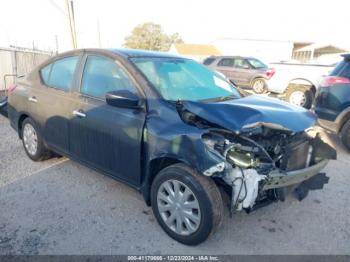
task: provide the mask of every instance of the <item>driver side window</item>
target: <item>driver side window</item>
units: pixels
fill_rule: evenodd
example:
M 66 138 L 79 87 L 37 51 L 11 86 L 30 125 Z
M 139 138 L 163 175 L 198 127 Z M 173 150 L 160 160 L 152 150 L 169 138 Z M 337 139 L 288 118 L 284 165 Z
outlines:
M 119 66 L 111 59 L 99 56 L 90 55 L 87 59 L 84 69 L 80 93 L 91 96 L 104 99 L 106 94 L 111 91 L 122 90 L 127 90 L 137 95 L 137 90 L 135 86 L 131 80 L 121 67 Z

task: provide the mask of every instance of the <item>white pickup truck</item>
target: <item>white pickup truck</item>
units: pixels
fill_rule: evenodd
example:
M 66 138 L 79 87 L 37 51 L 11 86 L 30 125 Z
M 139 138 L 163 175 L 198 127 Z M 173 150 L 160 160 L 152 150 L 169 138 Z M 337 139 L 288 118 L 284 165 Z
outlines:
M 274 68 L 274 73 L 272 77 L 268 79 L 264 79 L 266 84 L 265 89 L 271 93 L 280 94 L 279 97 L 283 96 L 285 100 L 293 104 L 309 108 L 311 107 L 315 94 L 320 81 L 323 75 L 327 75 L 334 67 L 334 65 L 330 66 L 328 65 L 308 64 L 285 63 L 270 63 L 269 68 Z

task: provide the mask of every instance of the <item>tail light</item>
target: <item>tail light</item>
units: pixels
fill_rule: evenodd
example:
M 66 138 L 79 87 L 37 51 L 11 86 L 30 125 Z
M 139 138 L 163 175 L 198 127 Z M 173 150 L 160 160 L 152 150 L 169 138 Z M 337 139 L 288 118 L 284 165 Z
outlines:
M 10 84 L 7 89 L 8 93 L 9 94 L 15 91 L 15 90 L 17 86 L 16 84 Z
M 273 68 L 268 69 L 265 73 L 266 77 L 269 79 L 275 74 L 275 69 Z
M 324 78 L 323 79 L 320 84 L 320 85 L 325 87 L 327 86 L 331 86 L 339 84 L 350 84 L 350 79 L 344 77 L 334 76 L 328 76 Z

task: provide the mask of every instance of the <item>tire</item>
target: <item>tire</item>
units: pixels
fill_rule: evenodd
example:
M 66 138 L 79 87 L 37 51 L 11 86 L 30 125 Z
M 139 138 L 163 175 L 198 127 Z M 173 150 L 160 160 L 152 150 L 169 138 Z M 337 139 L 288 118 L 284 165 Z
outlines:
M 294 105 L 300 106 L 309 109 L 311 108 L 314 98 L 314 94 L 310 87 L 311 86 L 295 85 L 290 85 L 287 90 L 286 93 L 286 101 Z
M 151 203 L 154 214 L 159 224 L 168 235 L 177 241 L 187 245 L 196 245 L 201 243 L 207 239 L 221 224 L 223 217 L 223 201 L 219 190 L 213 180 L 198 173 L 184 164 L 174 164 L 160 171 L 153 181 L 151 189 Z M 188 196 L 182 204 L 165 205 L 163 199 L 168 191 L 164 191 L 167 185 L 172 185 L 171 189 L 176 188 L 176 183 L 179 185 L 179 191 Z M 179 216 L 179 221 L 184 221 L 181 225 L 181 233 L 176 233 Z M 164 212 L 163 207 L 175 206 L 178 205 L 179 211 L 176 207 Z M 196 221 L 191 219 L 186 221 L 186 217 L 189 212 L 192 216 L 190 217 L 196 217 Z M 174 222 L 169 227 L 165 221 L 165 218 Z M 191 208 L 186 210 L 183 203 L 191 204 Z M 171 220 L 172 214 L 175 214 L 175 218 Z M 166 201 L 169 201 L 170 193 Z
M 348 120 L 343 126 L 340 133 L 340 137 L 344 146 L 345 146 L 348 151 L 350 151 L 350 120 Z
M 258 79 L 254 79 L 251 85 L 251 87 L 254 93 L 259 94 L 261 94 L 266 93 L 267 89 L 266 81 L 262 78 L 256 78 Z
M 40 161 L 45 160 L 51 157 L 51 152 L 46 148 L 44 144 L 41 136 L 35 123 L 32 119 L 28 117 L 28 118 L 24 119 L 21 129 L 21 136 L 24 149 L 27 155 L 31 160 L 36 161 Z M 29 146 L 31 145 L 29 137 L 33 138 L 35 141 L 36 146 L 35 147 Z M 30 131 L 34 132 L 33 137 L 31 136 L 27 133 L 25 132 L 30 132 Z

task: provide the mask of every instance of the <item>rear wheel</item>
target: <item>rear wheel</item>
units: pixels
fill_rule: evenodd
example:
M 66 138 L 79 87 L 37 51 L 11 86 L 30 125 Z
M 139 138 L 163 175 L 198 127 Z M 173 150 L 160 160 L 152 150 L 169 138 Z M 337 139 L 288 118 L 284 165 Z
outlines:
M 260 78 L 253 80 L 252 85 L 252 89 L 254 92 L 254 93 L 258 94 L 262 94 L 266 92 L 267 90 L 266 83 L 264 79 Z
M 297 85 L 291 84 L 288 88 L 286 94 L 286 101 L 294 105 L 300 106 L 309 109 L 311 108 L 314 97 L 314 93 L 313 92 L 309 86 Z
M 34 161 L 39 161 L 47 159 L 51 156 L 51 152 L 47 149 L 43 143 L 42 138 L 40 134 L 36 125 L 32 119 L 28 117 L 28 118 L 24 119 L 23 124 L 22 122 L 21 134 L 23 146 L 28 157 Z
M 198 173 L 184 164 L 175 164 L 164 169 L 158 174 L 152 184 L 151 195 L 151 202 L 153 211 L 158 222 L 166 233 L 175 240 L 188 245 L 196 245 L 206 240 L 211 233 L 220 225 L 223 217 L 223 202 L 219 191 L 213 180 Z
M 350 151 L 350 120 L 348 120 L 344 125 L 341 130 L 340 135 L 342 142 L 347 149 L 348 150 Z

